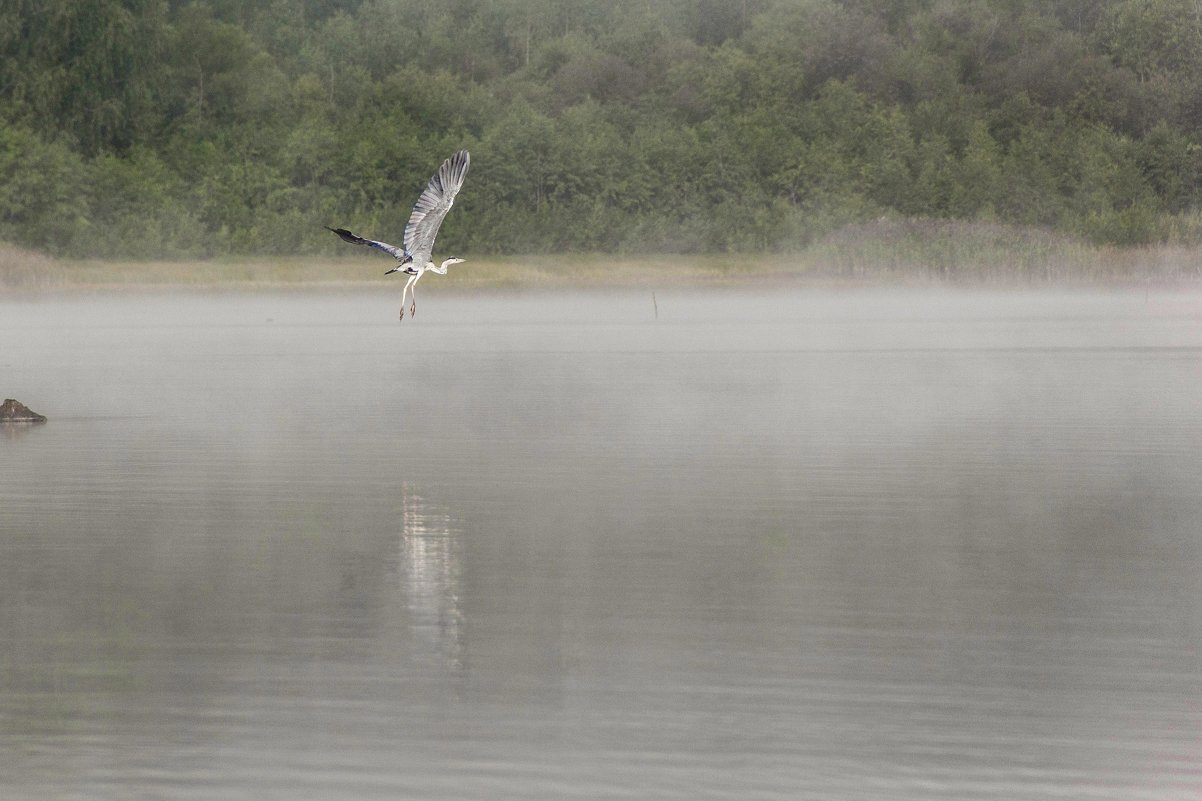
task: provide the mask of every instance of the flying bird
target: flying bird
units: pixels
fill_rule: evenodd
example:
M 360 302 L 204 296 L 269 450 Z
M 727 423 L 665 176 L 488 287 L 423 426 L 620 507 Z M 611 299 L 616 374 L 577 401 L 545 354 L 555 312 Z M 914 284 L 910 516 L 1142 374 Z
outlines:
M 449 265 L 465 262 L 462 258 L 450 257 L 437 266 L 431 260 L 433 247 L 440 225 L 452 206 L 455 197 L 461 188 L 469 166 L 470 158 L 467 150 L 460 150 L 442 163 L 415 204 L 404 231 L 402 247 L 364 238 L 342 228 L 326 228 L 347 242 L 373 247 L 394 257 L 398 263 L 384 274 L 399 272 L 407 273 L 409 277 L 403 290 L 399 319 L 404 320 L 406 297 L 411 299 L 410 316 L 416 316 L 415 284 L 427 270 L 445 276 Z

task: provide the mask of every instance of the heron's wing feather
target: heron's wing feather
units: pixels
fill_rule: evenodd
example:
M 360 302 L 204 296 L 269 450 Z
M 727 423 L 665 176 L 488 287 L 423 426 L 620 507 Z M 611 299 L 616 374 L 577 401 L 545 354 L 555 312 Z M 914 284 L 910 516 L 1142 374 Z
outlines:
M 363 238 L 345 229 L 338 228 L 338 229 L 326 227 L 346 242 L 369 246 L 385 252 L 393 256 L 398 259 L 403 260 L 407 255 L 404 249 L 382 242 Z
M 415 205 L 405 229 L 403 242 L 406 251 L 424 261 L 429 259 L 440 225 L 453 204 L 454 199 L 461 188 L 470 162 L 468 151 L 460 150 L 445 161 L 431 179 Z

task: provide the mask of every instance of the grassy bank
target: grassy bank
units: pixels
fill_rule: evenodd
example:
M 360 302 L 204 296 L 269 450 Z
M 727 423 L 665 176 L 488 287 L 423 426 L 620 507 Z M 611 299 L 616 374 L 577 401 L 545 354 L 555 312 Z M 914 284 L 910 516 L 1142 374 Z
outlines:
M 1202 280 L 1202 244 L 1123 248 L 1096 245 L 1039 229 L 946 221 L 882 220 L 845 227 L 797 252 L 770 254 L 676 255 L 643 256 L 595 255 L 479 256 L 452 268 L 448 276 L 436 279 L 440 285 L 467 288 L 540 288 L 607 287 L 730 283 L 850 283 L 995 285 L 1177 283 Z M 186 261 L 67 261 L 0 244 L 0 291 L 106 289 L 142 287 L 245 288 L 295 286 L 396 284 L 397 278 L 383 276 L 389 260 L 356 250 L 341 258 L 297 257 Z

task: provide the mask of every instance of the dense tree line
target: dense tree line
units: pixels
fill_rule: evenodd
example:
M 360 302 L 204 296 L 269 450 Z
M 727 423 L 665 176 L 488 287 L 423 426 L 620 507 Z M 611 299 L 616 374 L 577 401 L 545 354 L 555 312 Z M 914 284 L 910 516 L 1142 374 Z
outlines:
M 462 146 L 473 152 L 470 180 L 444 230 L 446 246 L 473 252 L 624 251 L 688 252 L 791 248 L 849 224 L 881 217 L 929 217 L 1041 226 L 1121 245 L 1202 237 L 1202 17 L 1196 0 L 376 0 L 8 0 L 0 6 L 0 239 L 67 256 L 182 256 L 334 252 L 338 242 L 320 226 L 339 223 L 381 235 L 399 232 L 420 187 L 443 158 Z

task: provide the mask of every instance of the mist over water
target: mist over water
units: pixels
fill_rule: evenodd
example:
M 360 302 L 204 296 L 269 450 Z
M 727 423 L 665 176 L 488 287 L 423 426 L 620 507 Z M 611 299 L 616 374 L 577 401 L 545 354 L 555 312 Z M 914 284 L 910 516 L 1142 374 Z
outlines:
M 0 793 L 5 799 L 720 798 L 1195 798 L 1199 792 L 1202 613 L 1202 294 L 699 291 L 604 294 L 422 295 L 416 319 L 397 323 L 394 297 L 382 293 L 60 297 L 0 302 L 0 393 L 50 417 L 49 424 L 0 429 Z

